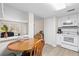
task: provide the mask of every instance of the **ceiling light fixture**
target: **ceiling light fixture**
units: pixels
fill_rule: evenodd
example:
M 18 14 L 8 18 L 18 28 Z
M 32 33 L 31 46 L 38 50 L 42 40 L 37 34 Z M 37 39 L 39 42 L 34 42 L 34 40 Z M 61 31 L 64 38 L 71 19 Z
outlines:
M 66 8 L 66 4 L 64 3 L 51 3 L 51 4 L 55 9 L 56 10 L 60 10 Z

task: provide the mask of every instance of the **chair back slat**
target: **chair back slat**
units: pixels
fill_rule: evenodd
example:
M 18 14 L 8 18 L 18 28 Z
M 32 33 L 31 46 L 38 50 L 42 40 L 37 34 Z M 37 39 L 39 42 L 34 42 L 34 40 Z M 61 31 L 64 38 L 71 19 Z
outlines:
M 43 48 L 44 46 L 43 39 L 41 39 L 37 41 L 34 46 L 34 56 L 41 56 L 42 54 Z

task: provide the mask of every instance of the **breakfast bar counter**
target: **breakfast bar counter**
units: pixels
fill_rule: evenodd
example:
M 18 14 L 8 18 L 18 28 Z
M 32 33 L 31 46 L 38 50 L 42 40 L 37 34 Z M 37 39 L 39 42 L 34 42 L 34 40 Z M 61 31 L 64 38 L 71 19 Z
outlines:
M 26 35 L 23 35 L 19 36 L 15 36 L 4 38 L 0 38 L 0 42 L 2 42 L 14 40 L 19 40 L 23 38 L 28 38 L 30 36 Z

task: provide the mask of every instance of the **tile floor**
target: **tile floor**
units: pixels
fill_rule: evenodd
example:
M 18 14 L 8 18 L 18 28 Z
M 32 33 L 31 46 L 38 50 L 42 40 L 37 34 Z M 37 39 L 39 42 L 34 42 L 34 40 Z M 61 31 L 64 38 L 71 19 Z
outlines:
M 64 48 L 57 46 L 59 47 L 53 47 L 50 45 L 46 44 L 44 47 L 43 54 L 41 55 L 46 56 L 79 56 L 79 53 L 68 49 Z

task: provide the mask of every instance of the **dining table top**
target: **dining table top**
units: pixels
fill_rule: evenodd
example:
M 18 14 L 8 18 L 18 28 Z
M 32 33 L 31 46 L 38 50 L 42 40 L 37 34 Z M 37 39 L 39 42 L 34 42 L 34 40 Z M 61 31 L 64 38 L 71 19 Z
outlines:
M 23 39 L 25 40 L 20 40 L 13 42 L 12 42 L 9 44 L 8 44 L 7 48 L 12 51 L 18 51 L 23 52 L 24 51 L 31 50 L 33 48 L 34 44 L 37 40 L 38 39 Z

